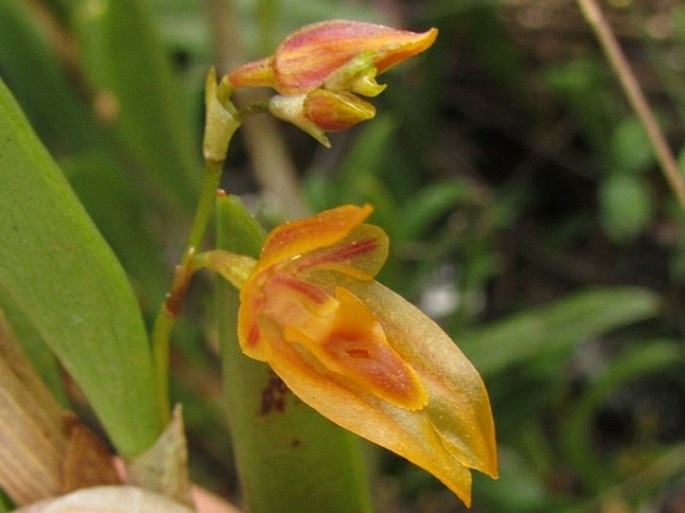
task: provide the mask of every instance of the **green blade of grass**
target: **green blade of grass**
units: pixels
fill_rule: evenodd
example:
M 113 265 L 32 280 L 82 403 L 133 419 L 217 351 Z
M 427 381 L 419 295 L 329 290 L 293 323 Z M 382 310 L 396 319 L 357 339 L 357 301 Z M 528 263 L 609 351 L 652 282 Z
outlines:
M 35 328 L 82 389 L 116 447 L 123 456 L 132 456 L 147 448 L 161 432 L 163 421 L 156 399 L 156 387 L 147 336 L 134 294 L 120 265 L 73 193 L 61 172 L 30 128 L 26 119 L 4 84 L 0 82 L 0 238 L 0 289 Z
M 468 334 L 459 335 L 456 341 L 482 374 L 495 374 L 510 365 L 531 360 L 545 352 L 568 349 L 575 344 L 617 328 L 652 317 L 657 313 L 660 299 L 653 293 L 645 289 L 626 287 L 610 289 L 600 289 L 581 292 L 551 304 L 518 314 Z
M 331 423 L 292 395 L 266 364 L 249 359 L 240 350 L 236 335 L 238 293 L 229 284 L 220 284 L 218 293 L 225 393 L 225 398 L 241 481 L 250 513 L 275 513 L 305 511 L 309 513 L 346 513 L 371 511 L 359 444 L 354 436 Z M 262 244 L 264 235 L 236 198 L 227 197 L 218 199 L 218 248 L 257 257 Z

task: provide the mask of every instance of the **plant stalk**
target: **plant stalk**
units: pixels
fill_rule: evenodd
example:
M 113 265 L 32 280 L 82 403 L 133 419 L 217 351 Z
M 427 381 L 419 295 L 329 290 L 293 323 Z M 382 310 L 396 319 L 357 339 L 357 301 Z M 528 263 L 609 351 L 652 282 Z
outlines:
M 603 49 L 608 60 L 614 70 L 631 106 L 643 125 L 661 168 L 681 207 L 685 212 L 685 181 L 680 171 L 676 160 L 659 126 L 655 116 L 611 28 L 595 0 L 577 0 L 580 9 Z

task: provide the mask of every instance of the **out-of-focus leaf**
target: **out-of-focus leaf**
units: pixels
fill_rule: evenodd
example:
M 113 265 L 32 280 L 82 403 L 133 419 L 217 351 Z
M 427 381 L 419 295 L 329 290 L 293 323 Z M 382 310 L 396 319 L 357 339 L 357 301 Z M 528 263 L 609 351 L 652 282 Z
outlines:
M 100 106 L 101 118 L 114 127 L 126 149 L 140 167 L 141 173 L 139 183 L 149 187 L 149 192 L 160 195 L 167 201 L 190 208 L 194 203 L 195 196 L 193 192 L 198 190 L 201 177 L 199 162 L 195 156 L 194 145 L 196 139 L 190 129 L 190 118 L 184 115 L 180 93 L 172 75 L 168 57 L 163 50 L 150 15 L 146 2 L 133 0 L 79 0 L 72 14 L 72 23 L 77 34 L 85 73 L 95 91 L 96 103 Z
M 389 116 L 378 116 L 371 124 L 365 125 L 362 134 L 356 139 L 353 147 L 346 158 L 337 169 L 335 176 L 323 177 L 312 175 L 309 179 L 310 183 L 309 192 L 320 192 L 322 196 L 312 198 L 316 210 L 331 208 L 344 203 L 360 204 L 366 202 L 374 205 L 374 222 L 382 226 L 391 232 L 397 225 L 397 207 L 396 202 L 379 174 L 386 161 L 387 152 L 391 149 L 390 142 L 397 125 Z M 319 183 L 324 186 L 316 188 Z
M 652 317 L 659 311 L 659 299 L 655 294 L 645 289 L 625 287 L 627 288 L 604 289 L 582 292 L 548 305 L 538 307 L 503 320 L 495 322 L 474 332 L 458 335 L 456 339 L 462 349 L 482 374 L 493 374 L 499 372 L 511 365 L 527 362 L 546 353 L 567 350 L 575 344 L 623 326 Z
M 226 283 L 220 283 L 218 293 L 218 307 L 225 387 L 225 398 L 240 477 L 250 513 L 272 513 L 300 511 L 330 513 L 369 512 L 370 508 L 359 445 L 355 437 L 325 419 L 294 396 L 266 364 L 248 358 L 241 353 L 236 333 L 238 299 L 236 291 Z M 257 257 L 262 244 L 263 234 L 236 198 L 227 197 L 218 199 L 218 248 Z
M 633 347 L 611 360 L 607 367 L 582 396 L 570 413 L 566 415 L 561 437 L 568 460 L 575 467 L 586 486 L 599 491 L 619 475 L 610 468 L 610 460 L 595 453 L 592 447 L 591 426 L 594 414 L 603 401 L 607 400 L 611 394 L 624 385 L 646 375 L 662 372 L 677 365 L 682 365 L 682 353 L 677 342 L 669 341 L 653 341 Z
M 420 238 L 422 234 L 427 235 L 430 225 L 442 216 L 456 208 L 459 204 L 470 193 L 470 186 L 466 182 L 454 180 L 434 183 L 419 190 L 406 207 L 408 211 L 399 226 L 402 233 L 402 238 L 409 239 Z
M 6 513 L 10 512 L 13 508 L 11 504 L 11 502 L 2 489 L 0 489 L 0 513 Z
M 125 274 L 52 159 L 31 130 L 26 119 L 4 84 L 0 83 L 0 238 L 0 280 L 2 290 L 33 325 L 82 389 L 118 450 L 125 456 L 132 456 L 147 448 L 162 430 L 163 419 L 157 399 L 156 384 L 147 337 L 138 306 Z
M 621 111 L 616 100 L 609 87 L 607 78 L 608 74 L 604 62 L 598 63 L 592 60 L 582 59 L 555 66 L 549 66 L 544 71 L 543 79 L 545 84 L 558 94 L 565 103 L 569 111 L 600 158 L 606 158 L 608 151 L 608 143 L 615 124 Z
M 54 42 L 48 40 L 46 33 L 36 21 L 36 16 L 30 9 L 31 3 L 20 0 L 0 0 L 0 67 L 3 77 L 26 113 L 43 142 L 55 152 L 60 153 L 82 148 L 91 143 L 96 133 L 93 129 L 93 119 L 87 106 L 77 95 L 55 51 Z
M 604 229 L 609 237 L 618 242 L 626 242 L 644 230 L 652 218 L 654 207 L 650 191 L 641 177 L 625 174 L 612 174 L 604 179 L 599 190 L 600 214 L 600 220 Z
M 670 20 L 675 30 L 675 35 L 681 43 L 685 41 L 685 6 L 680 5 L 674 7 L 671 15 Z
M 495 511 L 499 513 L 540 513 L 550 511 L 550 496 L 540 475 L 534 468 L 514 451 L 500 447 L 500 457 L 499 461 L 500 477 L 497 481 L 474 476 L 474 503 L 479 505 L 485 511 Z
M 613 172 L 624 173 L 639 173 L 647 170 L 653 162 L 653 151 L 646 133 L 643 126 L 637 118 L 631 117 L 617 125 L 612 134 L 610 145 L 612 160 Z

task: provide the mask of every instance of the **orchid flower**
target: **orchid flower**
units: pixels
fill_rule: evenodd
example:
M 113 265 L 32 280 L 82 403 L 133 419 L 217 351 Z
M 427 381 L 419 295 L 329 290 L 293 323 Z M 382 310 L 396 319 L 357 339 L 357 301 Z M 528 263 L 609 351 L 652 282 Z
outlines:
M 324 132 L 343 130 L 375 116 L 375 107 L 357 96 L 375 97 L 386 88 L 376 82 L 376 76 L 397 64 L 429 48 L 437 36 L 437 29 L 433 28 L 422 34 L 369 23 L 344 20 L 330 20 L 305 26 L 286 37 L 279 45 L 273 55 L 244 65 L 227 74 L 227 82 L 234 87 L 271 87 L 279 93 L 270 100 L 269 109 L 274 115 L 301 128 L 325 145 L 329 144 Z
M 434 322 L 406 300 L 373 279 L 386 260 L 389 240 L 381 228 L 364 223 L 373 208 L 346 205 L 276 227 L 267 238 L 258 261 L 241 263 L 244 272 L 232 280 L 241 286 L 238 333 L 242 351 L 248 356 L 268 363 L 295 395 L 333 422 L 402 456 L 433 474 L 469 506 L 471 495 L 471 468 L 496 477 L 497 469 L 494 425 L 487 393 L 479 374 L 451 339 Z

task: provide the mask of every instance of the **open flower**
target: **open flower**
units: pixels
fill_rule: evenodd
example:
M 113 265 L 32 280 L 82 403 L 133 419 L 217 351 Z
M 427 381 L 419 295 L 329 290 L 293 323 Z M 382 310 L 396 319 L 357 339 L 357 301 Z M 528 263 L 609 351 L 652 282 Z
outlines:
M 357 98 L 355 94 L 372 97 L 383 91 L 384 87 L 376 82 L 376 76 L 397 64 L 429 48 L 437 37 L 437 29 L 433 28 L 423 34 L 364 22 L 344 20 L 329 20 L 306 26 L 289 35 L 281 42 L 272 56 L 249 63 L 230 72 L 226 78 L 233 87 L 270 87 L 280 93 L 271 100 L 270 109 L 273 114 L 302 128 L 328 146 L 324 132 L 342 130 L 375 115 L 375 111 L 369 103 Z M 322 106 L 321 97 L 312 101 L 311 96 L 321 90 L 327 90 L 326 105 L 330 112 L 306 107 L 312 103 L 318 107 Z M 331 118 L 337 119 L 336 123 L 326 123 Z
M 468 505 L 471 493 L 471 469 L 476 469 L 495 477 L 497 473 L 494 427 L 487 392 L 478 373 L 454 343 L 437 325 L 411 304 L 373 279 L 387 258 L 388 238 L 380 228 L 364 223 L 372 208 L 347 205 L 277 227 L 267 238 L 260 257 L 242 287 L 238 329 L 241 348 L 248 356 L 267 362 L 297 396 L 325 416 L 345 428 L 401 455 L 435 475 Z

